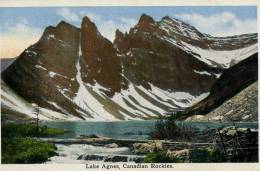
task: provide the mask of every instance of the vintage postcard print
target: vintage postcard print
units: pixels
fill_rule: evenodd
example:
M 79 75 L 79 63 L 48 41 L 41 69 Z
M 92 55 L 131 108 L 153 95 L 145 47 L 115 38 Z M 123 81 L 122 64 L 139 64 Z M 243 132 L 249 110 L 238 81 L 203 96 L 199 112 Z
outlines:
M 52 166 L 67 164 L 79 164 L 85 169 L 169 169 L 173 169 L 180 163 L 188 165 L 192 163 L 259 163 L 258 142 L 258 52 L 257 5 L 216 6 L 151 6 L 147 5 L 141 6 L 63 6 L 59 6 L 50 6 L 0 7 L 1 69 L 1 163 L 6 167 L 16 164 L 38 164 Z

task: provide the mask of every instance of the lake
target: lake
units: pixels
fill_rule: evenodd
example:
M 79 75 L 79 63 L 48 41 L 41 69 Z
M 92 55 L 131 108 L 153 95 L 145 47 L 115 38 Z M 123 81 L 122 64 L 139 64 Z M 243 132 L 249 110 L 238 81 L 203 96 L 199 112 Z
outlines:
M 65 134 L 56 136 L 58 138 L 74 138 L 81 135 L 91 135 L 93 134 L 112 138 L 117 139 L 137 139 L 139 140 L 144 139 L 148 139 L 151 132 L 155 130 L 156 120 L 151 120 L 147 121 L 128 121 L 106 122 L 86 122 L 82 121 L 70 122 L 45 122 L 42 124 L 49 126 L 49 127 L 60 128 L 67 130 Z M 204 130 L 215 129 L 228 126 L 232 126 L 234 123 L 228 122 L 198 122 L 182 121 L 178 121 L 177 124 L 180 125 L 186 125 L 198 130 L 202 131 Z M 258 122 L 251 123 L 253 122 L 238 122 L 234 124 L 239 127 L 246 127 L 251 128 L 258 129 Z

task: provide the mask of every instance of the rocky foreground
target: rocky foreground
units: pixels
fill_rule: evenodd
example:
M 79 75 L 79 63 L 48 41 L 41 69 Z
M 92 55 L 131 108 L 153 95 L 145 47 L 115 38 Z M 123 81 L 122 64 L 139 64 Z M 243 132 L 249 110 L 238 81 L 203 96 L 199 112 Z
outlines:
M 243 159 L 248 160 L 255 162 L 258 160 L 258 130 L 253 129 L 241 128 L 237 128 L 233 126 L 217 130 L 213 136 L 215 137 L 212 142 L 201 143 L 191 142 L 177 142 L 169 140 L 139 140 L 113 139 L 94 135 L 90 136 L 81 136 L 74 139 L 66 139 L 44 138 L 39 139 L 45 142 L 57 144 L 86 144 L 96 146 L 102 146 L 108 148 L 117 148 L 126 147 L 130 148 L 132 155 L 116 154 L 107 156 L 100 154 L 82 154 L 76 159 L 79 160 L 97 161 L 110 162 L 127 162 L 129 161 L 138 163 L 143 162 L 146 155 L 151 153 L 164 152 L 167 156 L 172 157 L 178 158 L 182 162 L 191 162 L 191 152 L 194 158 L 194 151 L 198 150 L 209 149 L 217 153 L 221 156 L 225 156 L 225 162 L 233 162 L 240 161 L 239 157 L 243 157 Z

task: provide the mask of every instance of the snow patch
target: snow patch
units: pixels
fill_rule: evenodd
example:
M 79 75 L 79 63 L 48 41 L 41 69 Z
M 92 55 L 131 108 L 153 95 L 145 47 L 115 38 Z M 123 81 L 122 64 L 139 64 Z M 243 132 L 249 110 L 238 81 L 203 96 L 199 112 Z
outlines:
M 181 42 L 184 46 L 183 47 L 186 51 L 195 53 L 199 55 L 200 56 L 194 55 L 193 56 L 207 64 L 212 66 L 216 66 L 215 65 L 212 61 L 219 64 L 223 65 L 226 68 L 230 67 L 230 66 L 233 60 L 233 65 L 246 58 L 252 55 L 257 52 L 257 44 L 252 45 L 244 48 L 233 50 L 223 50 L 203 49 L 199 47 L 191 45 L 185 42 Z
M 52 78 L 56 77 L 54 76 L 57 75 L 55 72 L 49 72 L 49 76 Z
M 47 71 L 47 69 L 40 65 L 35 65 L 36 68 L 41 69 Z
M 211 73 L 207 72 L 208 71 L 204 71 L 192 70 L 196 73 L 202 75 L 206 75 L 211 76 Z
M 34 51 L 30 50 L 25 50 L 25 53 L 34 54 L 32 55 L 36 55 L 38 54 Z

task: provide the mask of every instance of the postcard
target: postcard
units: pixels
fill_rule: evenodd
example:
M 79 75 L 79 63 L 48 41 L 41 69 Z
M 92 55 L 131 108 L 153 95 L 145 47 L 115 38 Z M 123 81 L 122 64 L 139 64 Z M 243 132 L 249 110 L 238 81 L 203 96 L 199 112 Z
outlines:
M 0 3 L 1 91 L 1 170 L 166 170 L 254 170 L 259 169 L 258 82 L 258 4 L 253 1 L 239 3 L 235 1 L 219 4 L 217 2 L 201 1 L 190 3 L 177 1 L 161 2 L 157 1 L 153 3 L 136 1 L 130 2 L 110 1 L 70 2 L 4 1 Z

